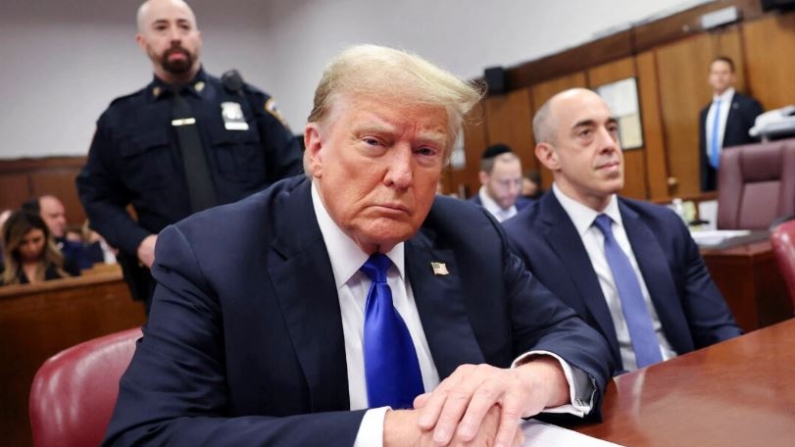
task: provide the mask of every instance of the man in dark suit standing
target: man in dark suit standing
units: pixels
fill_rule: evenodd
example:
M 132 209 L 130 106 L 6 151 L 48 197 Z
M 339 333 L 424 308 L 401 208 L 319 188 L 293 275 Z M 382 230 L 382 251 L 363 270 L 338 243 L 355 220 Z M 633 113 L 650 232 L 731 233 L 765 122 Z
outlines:
M 242 201 L 199 213 L 164 230 L 158 237 L 153 274 L 158 283 L 149 320 L 131 364 L 120 382 L 120 396 L 104 445 L 239 446 L 520 445 L 519 419 L 545 411 L 584 415 L 597 412 L 601 393 L 613 367 L 605 340 L 533 278 L 509 247 L 501 229 L 483 210 L 434 193 L 465 114 L 481 97 L 474 88 L 417 56 L 368 44 L 347 49 L 328 66 L 315 93 L 315 104 L 304 133 L 306 177 L 286 179 Z
M 521 161 L 508 145 L 502 144 L 496 144 L 488 147 L 482 154 L 479 178 L 482 185 L 478 193 L 469 200 L 483 207 L 489 211 L 500 223 L 514 216 L 520 210 L 532 202 L 520 196 L 522 184 L 522 170 Z
M 616 196 L 624 184 L 622 151 L 619 145 L 618 126 L 604 101 L 591 90 L 573 89 L 555 95 L 538 112 L 534 119 L 534 129 L 537 141 L 536 156 L 554 175 L 554 186 L 538 201 L 504 224 L 506 232 L 534 275 L 608 340 L 614 361 L 624 370 L 634 370 L 739 335 L 739 330 L 722 296 L 709 276 L 697 247 L 680 218 L 666 207 Z
M 749 131 L 754 125 L 756 119 L 763 111 L 761 104 L 754 98 L 736 92 L 734 88 L 735 78 L 735 66 L 733 60 L 725 56 L 720 56 L 711 61 L 708 81 L 713 90 L 713 102 L 702 109 L 699 118 L 699 142 L 701 185 L 701 191 L 712 191 L 716 189 L 717 183 L 717 170 L 719 165 L 720 153 L 724 148 L 752 143 L 754 139 L 749 135 Z

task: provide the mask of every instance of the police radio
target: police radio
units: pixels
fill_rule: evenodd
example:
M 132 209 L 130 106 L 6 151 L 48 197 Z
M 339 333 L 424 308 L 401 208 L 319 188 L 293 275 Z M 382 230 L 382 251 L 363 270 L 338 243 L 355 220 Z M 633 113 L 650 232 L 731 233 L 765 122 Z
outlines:
M 227 71 L 222 74 L 221 79 L 223 86 L 228 90 L 237 93 L 243 97 L 243 88 L 245 83 L 239 71 L 235 69 L 232 69 Z

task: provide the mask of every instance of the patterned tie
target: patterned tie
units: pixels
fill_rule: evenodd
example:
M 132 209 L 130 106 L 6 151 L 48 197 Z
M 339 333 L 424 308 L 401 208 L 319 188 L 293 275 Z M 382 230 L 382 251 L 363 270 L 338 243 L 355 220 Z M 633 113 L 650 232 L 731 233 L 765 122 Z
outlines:
M 643 297 L 640 285 L 628 257 L 619 246 L 613 235 L 611 218 L 605 214 L 601 214 L 595 219 L 594 224 L 604 235 L 605 256 L 611 270 L 621 303 L 622 310 L 629 332 L 632 345 L 636 355 L 636 361 L 639 368 L 662 361 L 660 349 L 648 310 Z
M 387 283 L 387 271 L 391 263 L 388 257 L 377 252 L 359 269 L 370 278 L 372 283 L 368 293 L 365 310 L 364 335 L 364 359 L 368 398 L 368 403 L 371 408 L 375 407 L 390 406 L 394 409 L 412 408 L 414 398 L 424 392 L 423 384 L 418 360 L 411 336 L 405 323 L 393 305 L 391 289 Z
M 719 129 L 720 123 L 720 111 L 721 101 L 719 98 L 714 101 L 713 112 L 713 121 L 709 155 L 710 157 L 710 165 L 717 170 L 719 165 L 720 155 Z

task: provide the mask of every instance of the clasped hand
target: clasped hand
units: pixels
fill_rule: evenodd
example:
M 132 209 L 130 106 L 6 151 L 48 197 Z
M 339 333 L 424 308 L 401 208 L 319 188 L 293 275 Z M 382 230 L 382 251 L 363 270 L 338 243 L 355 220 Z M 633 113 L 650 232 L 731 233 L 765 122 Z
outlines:
M 569 401 L 568 386 L 560 364 L 553 357 L 541 356 L 528 363 L 514 369 L 502 369 L 487 365 L 462 365 L 433 391 L 419 396 L 414 401 L 415 410 L 388 412 L 385 427 L 385 446 L 410 445 L 445 446 L 491 446 L 500 447 L 519 446 L 525 441 L 519 425 L 522 418 L 534 416 L 547 407 L 560 406 Z M 413 432 L 414 436 L 393 438 L 394 430 L 398 425 L 409 431 L 402 431 L 403 436 Z M 412 431 L 409 425 L 413 421 L 415 425 Z

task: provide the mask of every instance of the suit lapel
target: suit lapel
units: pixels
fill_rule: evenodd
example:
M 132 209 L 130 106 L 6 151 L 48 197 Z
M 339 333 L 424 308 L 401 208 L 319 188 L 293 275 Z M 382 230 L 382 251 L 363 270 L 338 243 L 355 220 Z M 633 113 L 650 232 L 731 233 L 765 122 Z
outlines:
M 464 302 L 465 292 L 462 288 L 462 281 L 453 251 L 433 247 L 434 236 L 431 230 L 423 229 L 412 239 L 406 242 L 406 265 L 407 275 L 419 313 L 425 335 L 435 364 L 441 380 L 450 375 L 456 367 L 462 364 L 477 364 L 484 363 L 484 357 L 475 337 Z M 435 262 L 444 263 L 449 274 L 435 274 L 431 264 Z
M 544 223 L 543 233 L 548 245 L 556 254 L 564 266 L 559 274 L 568 275 L 600 330 L 610 344 L 612 352 L 616 359 L 621 359 L 615 328 L 602 289 L 582 240 L 570 218 L 552 192 L 546 194 L 542 199 L 540 214 Z
M 345 349 L 338 295 L 328 254 L 315 216 L 310 193 L 311 182 L 307 181 L 297 187 L 286 200 L 269 261 L 269 271 L 288 327 L 289 335 L 309 388 L 312 412 L 331 411 L 350 407 Z M 311 281 L 301 279 L 311 275 Z

